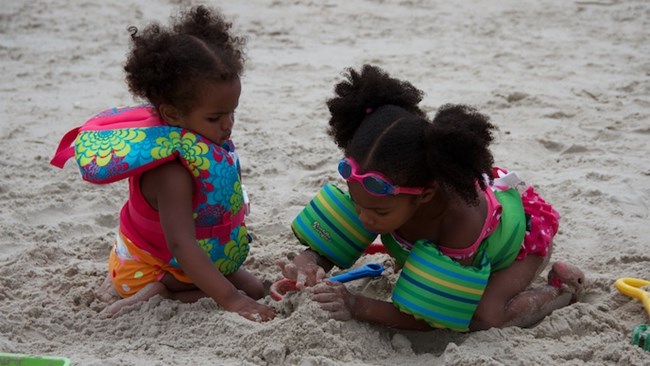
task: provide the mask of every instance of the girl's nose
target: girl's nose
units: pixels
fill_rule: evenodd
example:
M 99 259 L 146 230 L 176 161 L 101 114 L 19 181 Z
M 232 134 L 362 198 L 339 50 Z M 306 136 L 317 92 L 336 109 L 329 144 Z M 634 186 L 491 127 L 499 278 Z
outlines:
M 233 129 L 234 124 L 235 120 L 235 116 L 234 113 L 232 113 L 224 117 L 222 124 L 221 122 L 221 127 L 223 131 L 229 131 Z
M 362 209 L 357 206 L 355 206 L 358 215 L 361 222 L 364 227 L 372 227 L 374 223 L 374 221 L 367 211 Z

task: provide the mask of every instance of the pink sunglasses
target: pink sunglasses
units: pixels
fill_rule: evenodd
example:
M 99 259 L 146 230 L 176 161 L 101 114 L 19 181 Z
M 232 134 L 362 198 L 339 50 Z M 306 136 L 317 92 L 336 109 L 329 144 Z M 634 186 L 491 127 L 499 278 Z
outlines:
M 425 188 L 417 187 L 401 187 L 394 185 L 386 178 L 378 172 L 370 172 L 363 174 L 358 174 L 359 166 L 352 158 L 346 157 L 339 162 L 338 170 L 341 176 L 347 181 L 355 181 L 361 183 L 365 190 L 369 193 L 376 196 L 382 196 L 404 194 L 410 194 L 414 195 L 421 194 Z

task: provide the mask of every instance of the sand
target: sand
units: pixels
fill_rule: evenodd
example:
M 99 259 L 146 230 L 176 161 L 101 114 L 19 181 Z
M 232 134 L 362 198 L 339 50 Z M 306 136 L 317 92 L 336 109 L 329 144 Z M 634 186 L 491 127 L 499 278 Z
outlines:
M 244 181 L 251 194 L 253 212 L 247 220 L 255 240 L 245 267 L 268 283 L 281 277 L 273 261 L 302 251 L 289 229 L 292 219 L 326 182 L 340 183 L 335 167 L 341 154 L 326 133 L 327 111 L 324 104 L 345 68 L 372 63 L 426 91 L 423 107 L 431 114 L 443 103 L 470 103 L 489 115 L 500 129 L 493 149 L 499 165 L 521 172 L 563 215 L 553 258 L 578 264 L 590 279 L 582 301 L 552 313 L 535 327 L 496 329 L 468 334 L 434 331 L 428 333 L 399 331 L 355 321 L 332 321 L 302 293 L 276 303 L 269 297 L 259 301 L 275 306 L 279 316 L 269 323 L 255 323 L 223 311 L 210 298 L 188 305 L 156 297 L 142 305 L 130 307 L 110 320 L 98 315 L 106 305 L 92 295 L 104 277 L 119 210 L 126 197 L 126 182 L 98 187 L 82 181 L 73 162 L 60 171 L 48 163 L 62 135 L 104 108 L 134 103 L 125 86 L 121 68 L 128 45 L 127 26 L 166 20 L 173 10 L 189 1 L 18 0 L 4 3 L 0 10 L 0 295 L 0 352 L 66 356 L 76 365 L 552 365 L 650 365 L 650 354 L 631 344 L 631 330 L 637 324 L 650 322 L 640 302 L 619 294 L 613 283 L 619 277 L 650 278 L 649 238 L 650 176 L 650 3 L 640 0 L 552 1 L 379 1 L 214 1 L 235 24 L 236 32 L 248 37 L 248 60 L 234 135 L 242 160 Z M 386 274 L 379 280 L 350 283 L 350 289 L 386 299 L 395 278 L 392 260 L 382 254 L 362 259 L 386 264 Z

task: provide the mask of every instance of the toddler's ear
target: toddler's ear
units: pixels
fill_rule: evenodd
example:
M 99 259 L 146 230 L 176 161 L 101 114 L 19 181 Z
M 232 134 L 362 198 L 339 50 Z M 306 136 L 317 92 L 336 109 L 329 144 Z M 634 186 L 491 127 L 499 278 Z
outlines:
M 166 123 L 172 126 L 181 126 L 181 118 L 178 109 L 171 105 L 167 104 L 161 104 L 159 108 L 159 112 L 161 117 Z
M 430 186 L 424 189 L 424 190 L 418 197 L 421 203 L 425 203 L 431 201 L 435 195 L 439 192 L 439 187 L 437 183 L 435 183 Z

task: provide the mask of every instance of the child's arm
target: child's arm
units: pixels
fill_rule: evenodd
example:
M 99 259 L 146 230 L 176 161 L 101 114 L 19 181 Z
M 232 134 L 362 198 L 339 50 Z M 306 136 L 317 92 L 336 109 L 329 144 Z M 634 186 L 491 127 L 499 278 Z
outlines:
M 359 295 L 353 295 L 355 299 L 355 305 L 352 314 L 353 318 L 359 320 L 401 329 L 420 330 L 431 330 L 431 327 L 425 322 L 420 320 L 416 320 L 413 316 L 399 311 L 392 303 L 379 300 L 373 299 Z
M 327 272 L 334 266 L 329 260 L 310 249 L 306 249 L 294 259 L 293 263 L 287 264 L 281 261 L 276 262 L 281 268 L 285 277 L 296 278 L 298 283 L 302 278 L 303 287 L 317 285 L 311 289 L 312 294 L 311 299 L 320 303 L 321 308 L 329 312 L 332 318 L 342 320 L 354 319 L 402 329 L 421 330 L 431 330 L 429 326 L 425 321 L 416 320 L 413 316 L 400 312 L 392 303 L 351 294 L 342 283 L 326 281 L 321 282 Z
M 147 179 L 156 183 L 148 187 L 152 187 L 162 226 L 168 246 L 173 256 L 177 259 L 183 270 L 198 288 L 213 299 L 228 311 L 236 312 L 245 317 L 254 320 L 256 313 L 264 320 L 272 319 L 274 315 L 273 310 L 240 293 L 232 283 L 216 268 L 203 251 L 196 243 L 196 239 L 192 205 L 193 181 L 185 168 L 178 162 L 172 162 L 163 165 L 147 173 L 151 175 Z
M 431 330 L 432 328 L 424 321 L 416 320 L 413 316 L 400 312 L 392 303 L 352 294 L 348 291 L 344 284 L 336 282 L 331 282 L 327 281 L 312 288 L 312 300 L 316 301 L 320 303 L 321 308 L 329 312 L 331 317 L 338 320 L 345 320 L 354 319 L 401 329 L 418 330 Z

